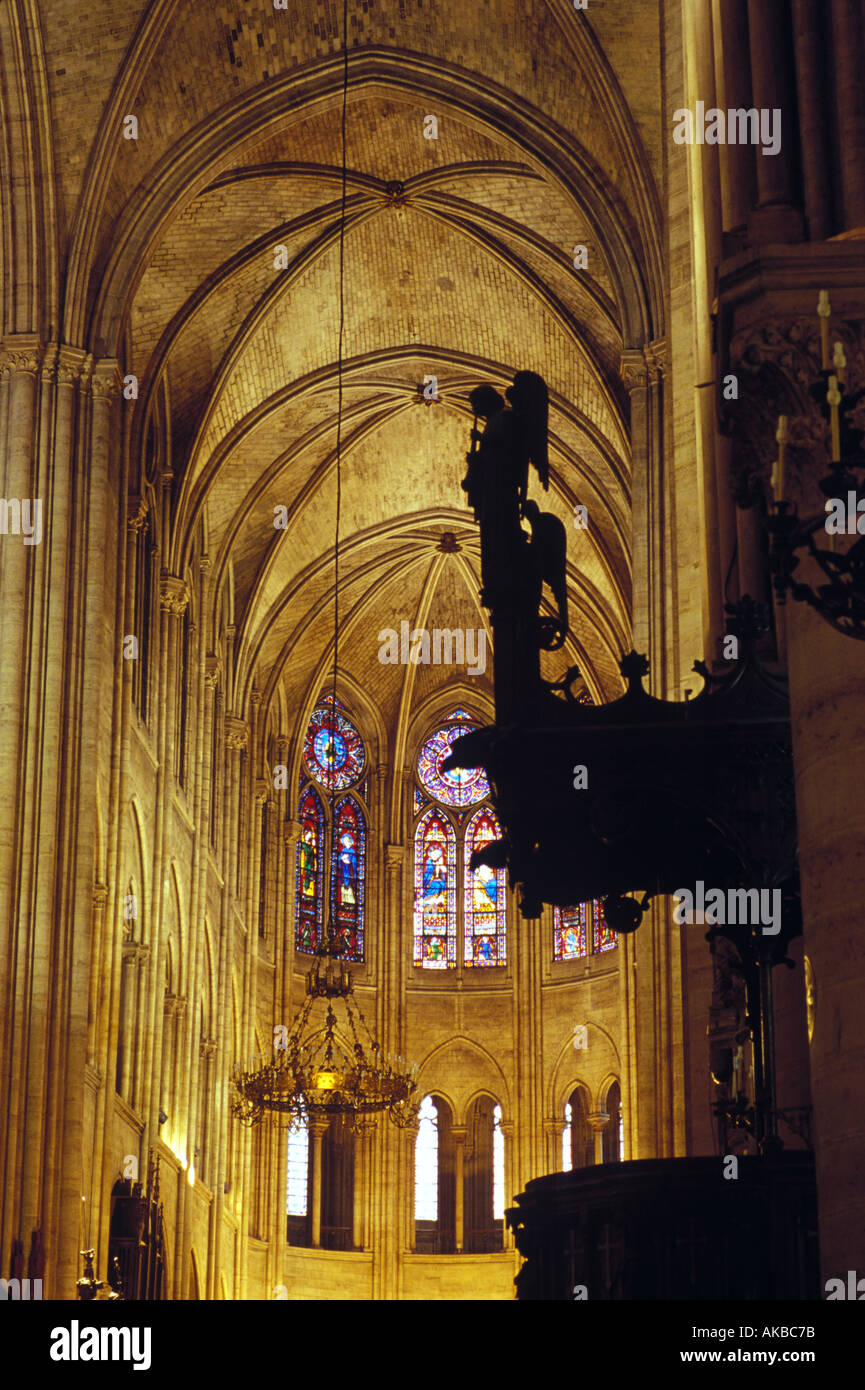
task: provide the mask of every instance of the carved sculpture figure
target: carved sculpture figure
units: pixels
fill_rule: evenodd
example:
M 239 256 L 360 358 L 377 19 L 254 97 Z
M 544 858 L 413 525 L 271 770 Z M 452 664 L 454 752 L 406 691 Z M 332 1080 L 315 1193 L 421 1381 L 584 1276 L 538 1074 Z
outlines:
M 506 392 L 507 403 L 491 385 L 478 386 L 468 396 L 476 418 L 467 459 L 468 470 L 462 485 L 481 529 L 481 601 L 491 611 L 496 644 L 496 691 L 498 719 L 528 717 L 549 694 L 540 677 L 539 650 L 557 650 L 565 641 L 568 620 L 565 576 L 566 532 L 560 520 L 527 499 L 529 465 L 533 465 L 544 488 L 548 489 L 549 471 L 547 441 L 548 393 L 545 381 L 533 371 L 518 372 Z M 557 610 L 554 618 L 539 617 L 544 583 L 550 586 Z M 520 523 L 524 518 L 530 522 L 531 539 Z M 477 418 L 487 421 L 482 432 L 477 429 Z

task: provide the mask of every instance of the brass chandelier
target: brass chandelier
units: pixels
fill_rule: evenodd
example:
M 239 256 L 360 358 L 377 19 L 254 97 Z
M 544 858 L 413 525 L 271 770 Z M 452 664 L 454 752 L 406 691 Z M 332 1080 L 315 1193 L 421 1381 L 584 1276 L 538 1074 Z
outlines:
M 351 974 L 339 957 L 346 947 L 336 934 L 331 897 L 326 931 L 320 938 L 306 982 L 306 997 L 289 1030 L 276 1026 L 271 1061 L 259 1057 L 256 1069 L 245 1071 L 235 1066 L 231 1076 L 234 1093 L 231 1107 L 233 1116 L 248 1127 L 261 1122 L 266 1114 L 290 1116 L 288 1125 L 341 1114 L 357 1118 L 382 1111 L 400 1128 L 414 1122 L 418 1112 L 417 1065 L 409 1066 L 402 1058 L 385 1055 L 370 1030 L 353 995 Z M 339 331 L 337 361 L 336 504 L 334 547 L 334 655 L 331 711 L 335 710 L 339 653 L 339 579 L 343 390 L 344 288 L 344 253 L 347 183 L 346 124 L 348 79 L 347 2 L 343 1 L 342 183 L 341 214 L 339 228 Z M 313 1015 L 318 1001 L 327 1001 L 323 1027 L 314 1025 Z M 336 778 L 330 782 L 331 825 L 335 825 Z M 346 1019 L 339 1035 L 334 1005 L 340 1003 Z M 337 857 L 336 844 L 331 844 L 332 857 Z
M 353 995 L 351 972 L 337 958 L 340 946 L 335 942 L 331 918 L 326 939 L 307 975 L 306 997 L 289 1030 L 275 1028 L 272 1057 L 250 1072 L 235 1068 L 231 1078 L 235 1093 L 231 1113 L 243 1124 L 250 1127 L 262 1121 L 266 1113 L 290 1115 L 289 1123 L 344 1114 L 356 1117 L 382 1111 L 400 1128 L 412 1123 L 418 1112 L 416 1089 L 417 1064 L 409 1065 L 402 1058 L 385 1055 L 374 1038 Z M 324 1026 L 316 1027 L 313 1016 L 318 1000 L 326 1001 Z M 338 1032 L 334 1002 L 341 1001 L 345 1017 L 342 1033 L 345 1043 Z

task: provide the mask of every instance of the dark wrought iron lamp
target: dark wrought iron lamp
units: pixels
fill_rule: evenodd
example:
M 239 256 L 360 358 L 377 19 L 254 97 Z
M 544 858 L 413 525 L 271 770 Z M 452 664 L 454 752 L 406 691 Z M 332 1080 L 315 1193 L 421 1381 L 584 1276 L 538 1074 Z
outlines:
M 787 417 L 780 416 L 778 432 L 779 455 L 773 475 L 774 511 L 767 520 L 771 538 L 770 566 L 778 602 L 783 603 L 788 592 L 795 601 L 808 603 L 833 628 L 844 635 L 865 641 L 865 482 L 857 476 L 865 471 L 865 418 L 859 425 L 854 417 L 862 412 L 865 389 L 850 393 L 845 389 L 846 360 L 842 343 L 836 341 L 831 367 L 829 363 L 828 344 L 830 307 L 826 291 L 820 293 L 818 312 L 821 320 L 822 372 L 810 391 L 831 430 L 831 459 L 829 472 L 817 483 L 827 502 L 823 513 L 800 519 L 796 505 L 783 497 L 785 453 L 788 439 Z M 853 519 L 853 533 L 860 537 L 844 552 L 837 547 L 826 516 L 831 504 Z M 827 582 L 815 587 L 794 577 L 804 555 L 816 562 Z M 822 531 L 828 535 L 828 548 L 817 546 L 815 537 Z M 858 526 L 860 503 L 863 510 L 861 532 Z

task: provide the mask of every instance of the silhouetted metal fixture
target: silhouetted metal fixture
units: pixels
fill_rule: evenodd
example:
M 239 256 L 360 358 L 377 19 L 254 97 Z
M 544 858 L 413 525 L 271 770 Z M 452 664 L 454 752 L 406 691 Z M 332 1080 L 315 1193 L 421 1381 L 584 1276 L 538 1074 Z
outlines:
M 720 678 L 696 662 L 706 686 L 696 697 L 679 702 L 656 699 L 642 688 L 649 661 L 633 650 L 619 664 L 628 688 L 620 699 L 598 706 L 581 704 L 574 666 L 556 683 L 541 678 L 539 652 L 559 650 L 567 632 L 564 537 L 525 495 L 530 461 L 546 485 L 546 386 L 534 373 L 518 373 L 507 395 L 510 407 L 489 387 L 478 387 L 469 396 L 476 415 L 488 420 L 482 435 L 474 428 L 464 488 L 480 524 L 482 601 L 492 611 L 496 723 L 457 738 L 442 769 L 484 767 L 503 837 L 472 856 L 471 866 L 507 867 L 511 884 L 520 887 L 522 915 L 537 918 L 544 903 L 565 906 L 601 898 L 608 924 L 618 932 L 635 931 L 654 895 L 670 895 L 701 882 L 718 890 L 779 890 L 782 907 L 779 931 L 765 934 L 761 925 L 713 925 L 709 935 L 726 935 L 735 947 L 746 994 L 747 1023 L 754 1042 L 756 1092 L 752 1128 L 764 1150 L 778 1146 L 772 1031 L 772 967 L 786 958 L 787 944 L 800 931 L 792 748 L 787 683 L 759 660 L 756 643 L 769 626 L 766 608 L 746 598 L 728 612 L 737 652 Z M 553 616 L 549 616 L 545 588 L 552 594 Z
M 780 416 L 777 436 L 779 455 L 773 476 L 774 511 L 767 520 L 771 539 L 770 566 L 779 603 L 783 603 L 788 592 L 795 601 L 807 603 L 838 633 L 865 641 L 865 486 L 858 476 L 865 470 L 865 419 L 860 427 L 853 419 L 861 410 L 865 389 L 847 393 L 845 386 L 847 364 L 842 343 L 836 341 L 831 365 L 828 350 L 830 304 L 824 290 L 817 303 L 821 329 L 822 372 L 810 392 L 830 428 L 831 448 L 830 470 L 817 484 L 829 505 L 833 500 L 852 520 L 852 533 L 860 537 L 845 551 L 840 550 L 835 535 L 827 531 L 827 511 L 807 518 L 800 518 L 795 504 L 784 498 L 785 453 L 788 440 L 787 416 Z M 815 560 L 827 582 L 816 588 L 794 577 L 803 555 Z M 825 547 L 815 543 L 821 533 L 828 540 Z M 857 527 L 860 514 L 864 522 L 861 533 Z

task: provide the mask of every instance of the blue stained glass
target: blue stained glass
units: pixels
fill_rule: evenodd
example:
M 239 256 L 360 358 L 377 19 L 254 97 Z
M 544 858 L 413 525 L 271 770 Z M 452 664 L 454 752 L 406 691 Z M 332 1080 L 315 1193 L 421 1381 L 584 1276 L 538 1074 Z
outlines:
M 554 907 L 554 960 L 563 961 L 585 958 L 588 954 L 587 917 L 586 904 L 580 904 L 573 907 L 564 908 Z
M 500 966 L 506 964 L 506 886 L 504 870 L 481 865 L 473 871 L 469 868 L 471 855 L 500 837 L 500 830 L 493 812 L 487 808 L 483 808 L 473 816 L 466 829 L 464 843 L 464 871 L 465 895 L 464 914 L 465 936 L 465 965 L 470 966 Z
M 336 939 L 342 946 L 341 959 L 353 962 L 363 961 L 365 862 L 365 834 L 362 813 L 353 797 L 345 797 L 337 804 L 335 837 L 336 851 L 331 868 L 331 889 Z
M 297 852 L 295 914 L 295 943 L 298 950 L 311 953 L 317 949 L 321 931 L 323 907 L 323 876 L 324 814 L 321 801 L 312 787 L 308 787 L 300 799 L 298 810 L 300 833 Z
M 454 807 L 466 807 L 482 800 L 491 793 L 485 773 L 482 768 L 458 769 L 442 773 L 441 764 L 450 754 L 452 743 L 467 731 L 465 726 L 456 725 L 437 730 L 424 744 L 419 755 L 417 767 L 419 779 L 422 785 L 432 797 L 446 805 Z
M 304 762 L 310 777 L 330 790 L 343 790 L 359 780 L 364 768 L 364 749 L 360 735 L 352 723 L 333 701 L 326 701 L 316 706 L 308 725 L 304 747 Z
M 590 953 L 597 954 L 607 952 L 616 948 L 618 944 L 618 935 L 606 924 L 600 900 L 564 908 L 554 907 L 554 960 L 562 961 L 586 958 Z
M 456 963 L 456 841 L 453 829 L 443 815 L 434 808 L 422 817 L 415 834 L 414 964 L 422 967 L 442 969 L 454 967 Z

